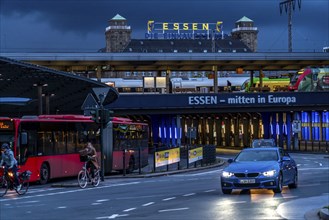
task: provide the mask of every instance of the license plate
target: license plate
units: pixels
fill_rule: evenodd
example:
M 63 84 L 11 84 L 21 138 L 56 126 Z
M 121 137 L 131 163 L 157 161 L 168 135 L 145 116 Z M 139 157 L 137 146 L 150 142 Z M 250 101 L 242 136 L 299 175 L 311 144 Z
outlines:
M 239 183 L 244 184 L 246 184 L 255 183 L 255 179 L 241 179 L 239 182 Z

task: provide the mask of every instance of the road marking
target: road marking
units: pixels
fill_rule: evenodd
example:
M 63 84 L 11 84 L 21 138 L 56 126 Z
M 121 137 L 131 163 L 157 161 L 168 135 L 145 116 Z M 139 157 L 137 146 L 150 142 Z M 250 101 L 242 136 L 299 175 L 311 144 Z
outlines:
M 204 175 L 212 173 L 218 173 L 222 171 L 224 169 L 220 169 L 216 170 L 205 172 L 195 174 L 191 174 L 188 176 L 193 176 Z
M 175 197 L 169 197 L 171 198 L 166 198 L 161 201 L 167 201 L 172 200 L 177 198 Z
M 171 209 L 162 210 L 157 211 L 159 212 L 167 212 L 176 211 L 180 211 L 190 209 L 187 207 L 183 208 Z
M 56 208 L 60 209 L 64 209 L 68 207 L 65 206 L 61 206 Z
M 328 167 L 317 167 L 313 168 L 299 168 L 298 171 L 311 170 L 328 170 Z
M 313 183 L 309 184 L 298 184 L 298 187 L 310 187 L 323 185 L 321 183 L 315 184 L 311 184 Z
M 105 202 L 110 200 L 108 199 L 99 199 L 101 200 L 96 200 L 96 202 Z
M 55 196 L 59 194 L 65 194 L 79 192 L 89 190 L 98 190 L 98 189 L 114 187 L 120 186 L 133 185 L 139 184 L 142 182 L 133 182 L 129 183 L 113 184 L 109 185 L 101 186 L 91 188 L 79 189 L 66 191 L 50 193 L 33 195 L 28 195 L 21 197 L 17 197 L 4 199 L 0 199 L 0 202 L 7 201 L 20 200 L 25 199 L 29 199 L 37 197 Z
M 122 211 L 124 212 L 127 212 L 135 210 L 137 208 L 132 208 L 128 209 Z
M 121 217 L 130 216 L 127 214 L 120 214 L 122 215 L 116 214 L 114 214 L 110 216 L 96 217 L 96 219 L 115 219 L 117 217 Z
M 148 203 L 141 205 L 145 207 L 153 204 L 154 204 L 154 202 L 150 202 Z
M 182 195 L 186 197 L 191 196 L 197 194 L 195 193 L 190 193 L 188 194 Z
M 93 203 L 90 205 L 101 205 L 103 203 Z
M 203 191 L 207 193 L 209 192 L 212 192 L 217 191 L 213 189 L 211 190 Z
M 19 202 L 19 204 L 33 203 L 37 203 L 41 201 L 26 201 L 24 202 Z

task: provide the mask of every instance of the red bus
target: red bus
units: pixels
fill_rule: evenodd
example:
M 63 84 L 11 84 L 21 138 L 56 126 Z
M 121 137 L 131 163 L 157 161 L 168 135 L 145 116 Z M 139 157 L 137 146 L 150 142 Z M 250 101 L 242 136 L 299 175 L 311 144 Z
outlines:
M 92 121 L 90 116 L 74 115 L 42 115 L 38 116 L 24 116 L 21 118 L 16 118 L 0 117 L 0 145 L 5 142 L 9 143 L 19 164 L 20 171 L 30 170 L 32 173 L 30 181 L 33 182 L 37 181 L 42 184 L 47 183 L 50 179 L 59 178 L 77 175 L 83 164 L 80 160 L 79 152 L 84 146 L 87 141 L 91 141 L 99 154 L 100 160 L 100 152 L 101 130 L 99 125 Z M 148 164 L 148 125 L 144 123 L 136 123 L 129 119 L 114 117 L 112 122 L 108 123 L 103 130 L 104 173 L 108 174 L 115 170 L 123 171 L 124 166 L 127 171 L 132 171 L 140 166 L 143 167 Z M 125 166 L 123 163 L 123 157 L 125 151 Z

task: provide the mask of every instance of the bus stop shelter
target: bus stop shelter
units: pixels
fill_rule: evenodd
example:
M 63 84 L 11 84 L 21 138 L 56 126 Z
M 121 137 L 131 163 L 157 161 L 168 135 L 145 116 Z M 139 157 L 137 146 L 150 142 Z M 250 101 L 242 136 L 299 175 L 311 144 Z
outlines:
M 103 83 L 72 73 L 60 71 L 37 65 L 22 62 L 4 57 L 0 57 L 0 115 L 5 116 L 18 117 L 24 115 L 57 114 L 82 114 L 83 111 L 81 107 L 89 93 L 92 93 L 92 88 L 109 88 L 108 94 L 104 102 L 105 105 L 113 102 L 118 98 L 119 94 L 114 88 L 110 87 Z

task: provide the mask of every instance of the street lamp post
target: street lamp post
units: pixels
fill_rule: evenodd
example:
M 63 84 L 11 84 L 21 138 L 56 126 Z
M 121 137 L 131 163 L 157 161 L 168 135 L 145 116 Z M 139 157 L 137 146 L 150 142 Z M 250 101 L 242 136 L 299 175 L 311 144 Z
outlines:
M 104 122 L 106 121 L 104 117 L 104 111 L 103 102 L 105 98 L 104 94 L 102 92 L 100 95 L 99 93 L 100 112 L 101 112 L 100 116 L 101 120 L 100 126 L 101 142 L 100 140 L 101 147 L 100 145 L 101 151 L 101 181 L 104 181 L 104 149 L 104 145 L 103 130 Z

